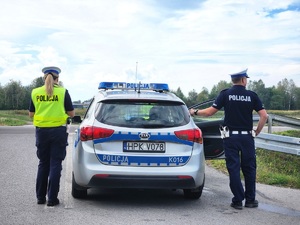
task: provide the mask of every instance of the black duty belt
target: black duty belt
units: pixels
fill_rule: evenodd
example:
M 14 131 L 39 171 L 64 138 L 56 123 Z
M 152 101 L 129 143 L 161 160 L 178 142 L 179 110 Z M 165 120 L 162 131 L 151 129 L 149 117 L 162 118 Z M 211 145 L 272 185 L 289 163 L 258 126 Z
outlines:
M 37 127 L 35 128 L 44 129 L 50 129 L 55 128 L 66 127 L 66 125 L 60 125 L 62 126 L 50 127 Z

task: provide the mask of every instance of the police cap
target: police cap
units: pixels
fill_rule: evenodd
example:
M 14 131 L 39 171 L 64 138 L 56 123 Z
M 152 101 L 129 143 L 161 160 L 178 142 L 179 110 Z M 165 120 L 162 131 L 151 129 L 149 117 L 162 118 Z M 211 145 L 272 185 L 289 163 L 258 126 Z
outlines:
M 247 75 L 247 70 L 249 69 L 246 69 L 242 71 L 237 73 L 231 74 L 230 73 L 231 78 L 245 77 L 248 78 L 250 77 Z
M 53 66 L 49 67 L 46 67 L 42 69 L 42 72 L 45 74 L 50 73 L 54 73 L 58 76 L 60 74 L 61 70 L 60 68 Z

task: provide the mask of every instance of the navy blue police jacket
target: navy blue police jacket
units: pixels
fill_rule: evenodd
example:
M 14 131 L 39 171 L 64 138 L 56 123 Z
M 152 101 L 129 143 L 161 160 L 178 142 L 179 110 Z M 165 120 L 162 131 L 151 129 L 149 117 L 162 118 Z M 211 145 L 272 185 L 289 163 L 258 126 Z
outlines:
M 248 90 L 242 85 L 233 85 L 231 88 L 221 91 L 213 104 L 213 107 L 219 110 L 223 108 L 225 113 L 224 121 L 223 125 L 228 127 L 232 131 L 251 131 L 253 128 L 253 113 L 254 109 L 257 112 L 265 108 L 264 107 L 261 101 L 256 93 L 252 91 Z

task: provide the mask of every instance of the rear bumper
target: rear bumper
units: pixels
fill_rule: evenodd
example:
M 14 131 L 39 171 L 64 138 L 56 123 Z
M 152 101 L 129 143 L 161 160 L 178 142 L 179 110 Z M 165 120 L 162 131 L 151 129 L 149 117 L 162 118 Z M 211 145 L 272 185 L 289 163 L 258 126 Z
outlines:
M 184 189 L 197 188 L 193 177 L 189 176 L 182 177 L 172 176 L 130 176 L 110 175 L 106 176 L 100 175 L 94 175 L 90 181 L 88 185 L 89 187 L 110 188 L 143 188 L 158 189 L 169 188 L 171 189 L 175 187 L 179 189 Z
M 98 157 L 96 157 L 93 147 L 89 146 L 86 142 L 79 142 L 77 148 L 72 152 L 73 156 L 73 169 L 75 182 L 80 186 L 84 188 L 129 188 L 174 189 L 191 189 L 199 187 L 203 185 L 205 169 L 205 163 L 202 145 L 194 149 L 193 153 L 186 164 L 182 166 L 138 166 L 116 165 L 107 165 L 100 163 Z M 169 157 L 180 159 L 181 156 L 174 155 Z

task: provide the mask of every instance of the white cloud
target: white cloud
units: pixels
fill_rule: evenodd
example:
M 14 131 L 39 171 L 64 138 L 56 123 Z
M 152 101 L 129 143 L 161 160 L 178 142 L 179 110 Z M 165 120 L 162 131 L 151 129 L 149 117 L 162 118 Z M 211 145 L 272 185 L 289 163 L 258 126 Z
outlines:
M 293 79 L 297 86 L 300 86 L 299 70 L 300 48 L 299 37 L 300 11 L 289 9 L 290 5 L 296 5 L 297 1 L 277 1 L 273 0 L 263 1 L 230 0 L 226 1 L 216 0 L 200 1 L 195 5 L 195 1 L 121 0 L 101 1 L 85 0 L 63 0 L 59 1 L 41 0 L 37 3 L 29 0 L 11 0 L 2 3 L 0 11 L 1 26 L 0 35 L 0 81 L 2 85 L 12 79 L 21 81 L 23 85 L 29 84 L 37 77 L 42 75 L 41 70 L 44 66 L 55 65 L 62 68 L 61 79 L 74 100 L 86 100 L 94 94 L 100 81 L 136 81 L 136 62 L 138 62 L 138 79 L 147 82 L 164 82 L 170 84 L 171 89 L 176 90 L 179 86 L 186 94 L 193 89 L 200 92 L 204 86 L 210 89 L 221 80 L 229 80 L 228 74 L 247 68 L 252 80 L 262 79 L 267 87 L 275 85 L 284 78 Z

